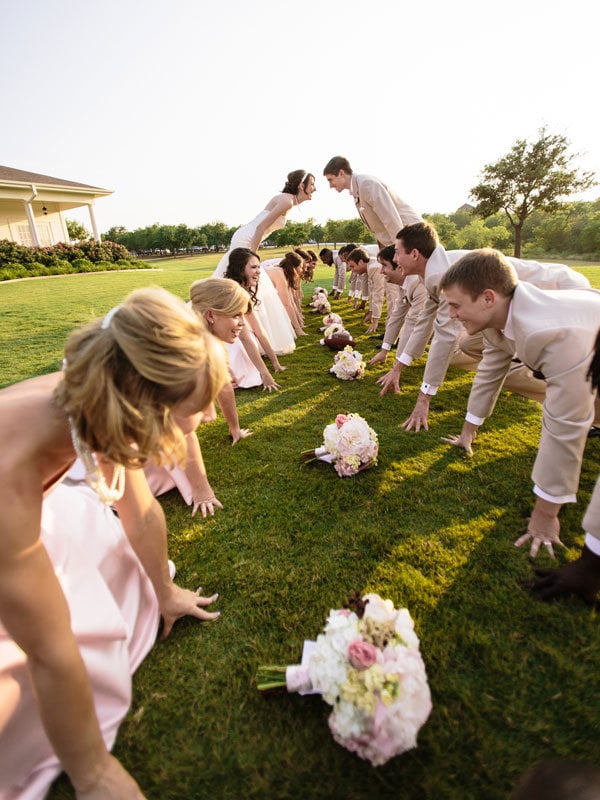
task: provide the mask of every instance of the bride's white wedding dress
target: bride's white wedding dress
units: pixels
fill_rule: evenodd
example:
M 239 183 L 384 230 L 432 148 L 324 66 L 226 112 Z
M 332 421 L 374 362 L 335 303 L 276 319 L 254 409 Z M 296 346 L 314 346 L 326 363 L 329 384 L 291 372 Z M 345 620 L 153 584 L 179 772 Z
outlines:
M 279 355 L 291 353 L 295 348 L 295 334 L 288 315 L 271 280 L 264 270 L 261 270 L 258 283 L 257 298 L 260 302 L 255 305 L 253 310 L 268 336 L 275 353 Z M 262 210 L 253 220 L 236 230 L 232 237 L 229 249 L 223 256 L 214 272 L 212 277 L 224 277 L 227 267 L 231 250 L 240 247 L 248 248 L 256 252 L 260 244 L 258 231 L 261 224 L 269 214 L 269 210 Z M 275 230 L 282 228 L 285 224 L 285 215 L 280 215 L 262 236 L 263 240 Z

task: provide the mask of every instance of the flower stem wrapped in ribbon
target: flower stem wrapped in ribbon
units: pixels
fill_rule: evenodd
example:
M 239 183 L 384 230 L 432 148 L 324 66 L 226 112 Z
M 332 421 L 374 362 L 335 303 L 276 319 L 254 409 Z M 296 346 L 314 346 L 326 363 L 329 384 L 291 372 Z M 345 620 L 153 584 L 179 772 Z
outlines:
M 262 693 L 285 689 L 302 694 L 319 693 L 333 709 L 329 718 L 329 726 L 335 740 L 341 745 L 377 766 L 416 746 L 418 732 L 427 719 L 431 710 L 431 699 L 427 677 L 412 619 L 407 609 L 395 609 L 391 600 L 383 600 L 378 594 L 368 594 L 361 598 L 356 592 L 345 608 L 330 611 L 326 626 L 315 642 L 304 642 L 302 664 L 293 666 L 272 666 L 258 667 L 257 687 Z
M 333 423 L 325 427 L 323 434 L 323 445 L 313 450 L 305 451 L 300 454 L 301 463 L 308 463 L 314 460 L 321 460 L 332 464 L 340 477 L 350 477 L 376 464 L 378 452 L 378 438 L 376 433 L 360 415 L 353 413 L 337 415 Z

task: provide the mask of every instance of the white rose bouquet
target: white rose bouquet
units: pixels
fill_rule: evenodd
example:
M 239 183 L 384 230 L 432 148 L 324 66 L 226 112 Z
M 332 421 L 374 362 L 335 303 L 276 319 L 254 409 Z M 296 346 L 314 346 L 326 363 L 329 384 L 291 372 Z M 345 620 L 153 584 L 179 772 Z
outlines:
M 257 676 L 258 689 L 264 692 L 285 689 L 302 693 L 319 693 L 333 709 L 329 718 L 329 726 L 335 741 L 377 767 L 417 745 L 417 734 L 429 716 L 432 705 L 425 667 L 419 651 L 419 641 L 414 631 L 414 623 L 407 609 L 395 609 L 391 600 L 383 600 L 378 594 L 368 594 L 361 598 L 356 592 L 345 608 L 330 611 L 326 626 L 315 642 L 305 642 L 301 665 L 260 667 Z
M 361 379 L 364 375 L 366 368 L 366 364 L 361 354 L 350 345 L 348 345 L 335 355 L 333 365 L 329 371 L 335 375 L 338 379 L 348 381 Z
M 334 422 L 324 428 L 323 435 L 323 446 L 301 453 L 301 461 L 305 463 L 317 459 L 332 463 L 339 477 L 347 477 L 352 476 L 365 469 L 376 464 L 378 452 L 378 438 L 376 433 L 360 415 L 354 413 L 337 415 Z
M 328 314 L 331 310 L 331 306 L 328 300 L 326 290 L 319 287 L 317 287 L 309 304 L 313 309 L 315 313 Z
M 323 317 L 323 325 L 320 329 L 321 332 L 325 331 L 329 326 L 336 324 L 340 325 L 343 330 L 344 327 L 342 318 L 338 313 L 330 312 Z

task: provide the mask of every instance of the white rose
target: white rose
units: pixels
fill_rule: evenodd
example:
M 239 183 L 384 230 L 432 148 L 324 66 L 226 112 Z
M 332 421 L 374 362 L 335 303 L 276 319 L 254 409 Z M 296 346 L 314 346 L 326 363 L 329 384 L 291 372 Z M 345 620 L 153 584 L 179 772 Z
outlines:
M 377 622 L 384 623 L 395 622 L 396 615 L 396 611 L 391 600 L 384 600 L 378 595 L 374 593 L 363 596 L 363 601 L 369 601 L 366 606 L 364 618 L 370 618 Z

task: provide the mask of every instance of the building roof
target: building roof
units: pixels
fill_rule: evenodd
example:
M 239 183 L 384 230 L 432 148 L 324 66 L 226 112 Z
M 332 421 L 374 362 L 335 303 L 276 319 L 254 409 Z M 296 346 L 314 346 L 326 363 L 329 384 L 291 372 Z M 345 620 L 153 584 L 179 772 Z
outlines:
M 62 179 L 41 174 L 17 169 L 10 167 L 0 165 L 0 182 L 32 184 L 79 189 L 92 190 L 104 193 L 112 193 L 112 190 L 108 190 L 78 182 Z

